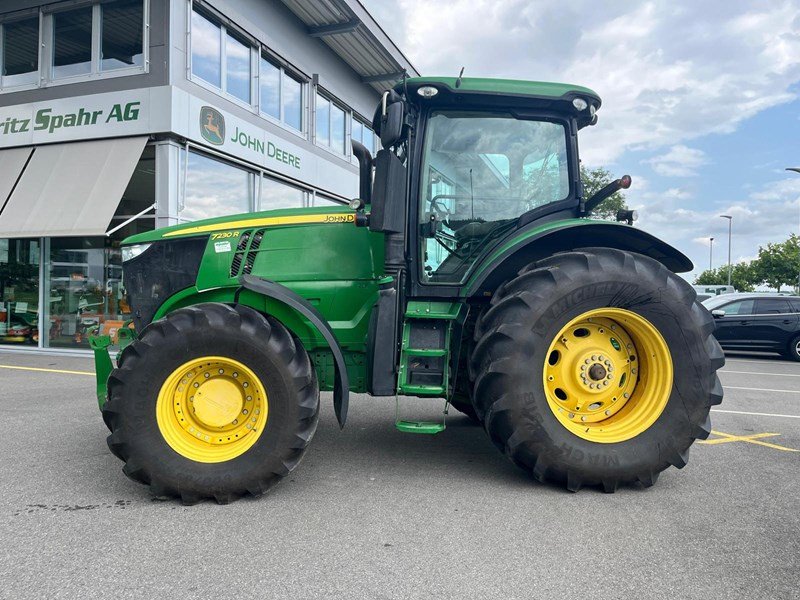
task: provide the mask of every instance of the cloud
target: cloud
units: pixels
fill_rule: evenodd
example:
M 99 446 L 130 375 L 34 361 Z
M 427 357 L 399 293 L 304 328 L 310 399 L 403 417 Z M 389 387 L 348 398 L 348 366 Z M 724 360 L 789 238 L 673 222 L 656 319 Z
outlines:
M 667 153 L 648 159 L 642 162 L 649 164 L 657 174 L 667 177 L 687 177 L 697 175 L 698 168 L 709 163 L 704 152 L 697 149 L 690 148 L 684 145 L 676 145 L 671 147 Z
M 695 2 L 687 0 L 660 3 L 627 1 L 600 4 L 594 0 L 577 0 L 568 3 L 539 0 L 450 0 L 363 0 L 422 73 L 429 75 L 456 75 L 463 65 L 467 75 L 570 82 L 594 88 L 603 99 L 599 126 L 585 130 L 581 145 L 583 159 L 590 165 L 609 165 L 626 150 L 653 149 L 676 145 L 707 134 L 732 132 L 740 122 L 766 109 L 795 99 L 791 86 L 800 76 L 800 5 L 788 0 L 757 4 L 744 0 Z

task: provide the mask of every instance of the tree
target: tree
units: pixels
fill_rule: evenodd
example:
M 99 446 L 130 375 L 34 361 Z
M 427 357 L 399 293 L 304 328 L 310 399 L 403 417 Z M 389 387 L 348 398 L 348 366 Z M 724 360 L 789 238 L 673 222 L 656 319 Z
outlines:
M 732 265 L 731 284 L 737 291 L 746 292 L 753 291 L 760 282 L 758 275 L 753 267 L 752 263 L 746 262 L 742 262 Z M 705 270 L 697 276 L 694 282 L 695 285 L 727 285 L 728 281 L 728 267 L 726 265 L 715 269 Z
M 786 285 L 797 287 L 799 282 L 800 272 L 800 236 L 792 233 L 786 241 L 779 243 L 769 243 L 764 247 L 759 248 L 758 258 L 753 263 L 753 267 L 757 275 L 759 282 L 780 291 L 782 286 Z
M 602 167 L 598 168 L 590 169 L 581 164 L 580 171 L 583 188 L 583 196 L 584 200 L 588 199 L 598 191 L 614 180 L 614 178 L 610 172 Z M 625 202 L 625 196 L 621 191 L 617 191 L 602 202 L 592 211 L 592 216 L 602 219 L 611 220 L 616 220 L 616 215 L 619 210 L 628 208 Z

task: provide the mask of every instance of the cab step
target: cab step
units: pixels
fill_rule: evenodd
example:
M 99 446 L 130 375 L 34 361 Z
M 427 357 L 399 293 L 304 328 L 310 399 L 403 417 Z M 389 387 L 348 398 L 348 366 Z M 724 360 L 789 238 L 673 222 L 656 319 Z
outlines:
M 399 420 L 395 422 L 395 427 L 400 431 L 404 433 L 425 434 L 433 435 L 444 431 L 446 428 L 445 422 Z

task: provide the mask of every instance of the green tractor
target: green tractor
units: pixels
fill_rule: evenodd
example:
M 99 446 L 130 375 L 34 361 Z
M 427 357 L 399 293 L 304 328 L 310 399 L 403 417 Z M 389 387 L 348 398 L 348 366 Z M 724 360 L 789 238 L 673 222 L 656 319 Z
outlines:
M 716 371 L 725 363 L 709 313 L 698 303 L 692 287 L 675 274 L 693 269 L 686 255 L 631 224 L 633 215 L 623 210 L 618 223 L 589 217 L 604 198 L 631 183 L 626 175 L 587 199 L 581 192 L 577 131 L 596 122 L 601 99 L 589 89 L 562 84 L 458 77 L 408 79 L 383 95 L 372 123 L 383 147 L 373 159 L 363 145 L 352 143 L 360 166 L 360 192 L 349 206 L 279 210 L 192 222 L 134 236 L 123 242 L 123 273 L 134 328 L 120 333 L 122 349 L 113 368 L 104 338 L 95 338 L 99 398 L 111 451 L 124 462 L 123 472 L 159 497 L 177 497 L 189 505 L 208 497 L 224 504 L 246 494 L 259 496 L 297 467 L 318 426 L 320 391 L 331 391 L 338 424 L 345 426 L 349 393 L 426 397 L 454 407 L 481 425 L 501 452 L 539 481 L 549 481 L 575 491 L 590 485 L 611 493 L 622 484 L 650 486 L 667 466 L 684 467 L 691 443 L 710 434 L 709 408 L 723 399 Z M 402 432 L 430 434 L 444 430 L 444 422 L 395 421 Z

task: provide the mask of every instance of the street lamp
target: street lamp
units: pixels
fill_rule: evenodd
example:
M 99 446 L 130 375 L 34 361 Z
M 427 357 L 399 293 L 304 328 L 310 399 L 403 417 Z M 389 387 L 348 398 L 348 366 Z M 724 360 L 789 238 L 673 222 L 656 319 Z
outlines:
M 731 261 L 731 249 L 732 227 L 732 222 L 733 216 L 727 215 L 720 215 L 719 217 L 728 219 L 729 223 L 728 248 L 728 286 L 732 285 L 731 284 L 732 268 Z
M 709 269 L 710 271 L 713 267 L 713 245 L 714 237 L 710 237 L 710 243 L 709 264 Z
M 789 167 L 791 168 L 786 168 L 787 171 L 791 171 L 800 174 L 800 168 L 794 167 Z M 798 288 L 800 291 L 800 275 L 799 273 L 798 280 Z

